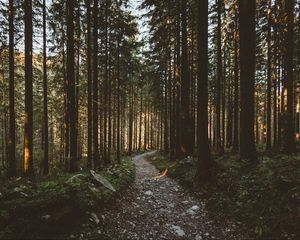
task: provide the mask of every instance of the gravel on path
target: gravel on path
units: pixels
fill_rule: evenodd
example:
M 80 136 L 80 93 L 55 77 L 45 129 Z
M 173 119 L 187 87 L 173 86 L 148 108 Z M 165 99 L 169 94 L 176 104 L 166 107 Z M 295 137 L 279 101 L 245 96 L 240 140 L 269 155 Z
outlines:
M 212 219 L 207 210 L 205 204 L 193 198 L 191 194 L 174 180 L 161 174 L 152 164 L 147 161 L 147 158 L 156 152 L 151 152 L 135 156 L 133 160 L 136 166 L 136 176 L 135 181 L 126 193 L 112 204 L 92 214 L 90 222 L 85 224 L 81 232 L 77 235 L 71 235 L 70 238 L 85 239 L 168 239 L 172 240 L 179 239 L 192 239 L 197 240 L 220 239 L 240 240 L 249 238 L 242 236 L 242 232 L 237 224 L 227 221 L 221 223 Z

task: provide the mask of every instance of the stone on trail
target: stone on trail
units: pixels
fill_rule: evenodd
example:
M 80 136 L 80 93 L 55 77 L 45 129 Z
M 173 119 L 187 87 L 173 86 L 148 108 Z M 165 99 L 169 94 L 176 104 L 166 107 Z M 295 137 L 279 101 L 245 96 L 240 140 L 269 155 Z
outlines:
M 170 203 L 168 206 L 168 207 L 173 208 L 175 207 L 175 204 L 174 203 Z
M 95 213 L 91 213 L 91 218 L 89 219 L 97 224 L 99 224 L 100 221 L 98 217 Z
M 203 239 L 201 235 L 199 234 L 197 234 L 195 238 L 195 240 L 202 240 Z
M 199 206 L 195 205 L 190 208 L 194 211 L 196 211 L 200 209 Z
M 195 205 L 193 206 L 187 210 L 187 213 L 191 215 L 195 215 L 196 214 L 196 210 L 197 211 L 200 209 L 199 206 Z
M 47 215 L 42 216 L 42 219 L 47 220 L 51 218 L 51 215 L 47 214 Z
M 180 237 L 181 237 L 185 236 L 185 232 L 178 226 L 174 225 L 171 225 L 171 229 Z
M 153 195 L 153 192 L 149 190 L 145 192 L 145 196 L 146 195 L 150 196 Z

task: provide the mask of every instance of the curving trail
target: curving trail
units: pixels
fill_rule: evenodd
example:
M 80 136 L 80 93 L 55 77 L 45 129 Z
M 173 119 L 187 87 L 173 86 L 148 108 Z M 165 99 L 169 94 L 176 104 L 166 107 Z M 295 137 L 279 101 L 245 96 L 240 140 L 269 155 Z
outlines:
M 91 223 L 85 224 L 82 232 L 74 238 L 85 239 L 168 239 L 193 239 L 197 240 L 212 239 L 236 239 L 238 240 L 245 239 L 238 230 L 238 226 L 230 222 L 222 223 L 215 221 L 209 216 L 204 204 L 194 199 L 188 191 L 184 189 L 174 180 L 164 176 L 157 178 L 160 174 L 153 165 L 152 165 L 145 159 L 156 152 L 151 152 L 134 157 L 133 160 L 136 165 L 136 178 L 134 183 L 127 193 L 110 206 L 96 213 L 100 221 L 99 223 Z

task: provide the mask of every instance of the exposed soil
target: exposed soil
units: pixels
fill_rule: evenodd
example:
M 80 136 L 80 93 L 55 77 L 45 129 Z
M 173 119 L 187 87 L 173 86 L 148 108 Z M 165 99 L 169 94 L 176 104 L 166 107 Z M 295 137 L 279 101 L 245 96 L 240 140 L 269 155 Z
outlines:
M 228 221 L 219 221 L 209 214 L 204 204 L 194 199 L 192 195 L 174 180 L 167 177 L 158 172 L 155 167 L 146 160 L 148 156 L 155 152 L 135 156 L 133 160 L 136 165 L 136 178 L 134 183 L 126 193 L 114 203 L 94 213 L 91 213 L 91 219 L 87 221 L 77 235 L 71 235 L 70 238 L 79 239 L 182 239 L 193 239 L 197 240 L 206 239 L 236 239 L 240 240 L 248 238 L 244 236 L 238 224 Z

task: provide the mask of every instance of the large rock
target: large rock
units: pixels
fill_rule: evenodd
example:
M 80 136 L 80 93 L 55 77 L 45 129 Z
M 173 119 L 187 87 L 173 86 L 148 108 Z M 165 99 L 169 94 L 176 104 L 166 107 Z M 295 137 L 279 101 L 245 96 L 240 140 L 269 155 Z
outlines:
M 90 173 L 94 180 L 99 183 L 103 185 L 105 187 L 109 189 L 114 192 L 116 192 L 115 188 L 112 185 L 109 181 L 99 174 L 92 170 L 90 170 Z

